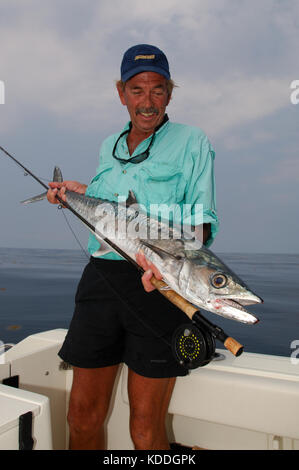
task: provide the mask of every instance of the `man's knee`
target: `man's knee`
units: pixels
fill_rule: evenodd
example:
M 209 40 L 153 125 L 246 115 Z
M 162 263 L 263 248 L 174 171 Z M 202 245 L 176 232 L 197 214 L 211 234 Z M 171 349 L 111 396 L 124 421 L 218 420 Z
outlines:
M 72 403 L 69 408 L 67 419 L 70 427 L 72 431 L 79 433 L 91 433 L 101 428 L 105 420 L 106 416 L 106 409 L 95 409 L 94 406 L 86 406 L 86 404 Z
M 161 427 L 163 427 L 157 417 L 152 414 L 142 413 L 137 413 L 131 412 L 130 423 L 130 432 L 132 440 L 136 448 L 147 449 L 152 449 L 155 441 L 157 437 L 161 432 Z
M 155 443 L 156 433 L 151 430 L 153 429 L 143 427 L 141 426 L 132 425 L 130 429 L 130 432 L 132 440 L 136 449 L 146 449 L 150 450 L 153 449 L 154 441 Z

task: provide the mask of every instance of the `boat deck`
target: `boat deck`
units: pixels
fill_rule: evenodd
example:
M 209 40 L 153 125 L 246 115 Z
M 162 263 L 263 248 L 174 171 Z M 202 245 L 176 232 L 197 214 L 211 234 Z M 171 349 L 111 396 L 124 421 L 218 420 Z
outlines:
M 167 426 L 170 442 L 176 442 L 186 446 L 217 450 L 226 449 L 249 449 L 253 450 L 270 449 L 288 449 L 299 450 L 299 365 L 292 363 L 291 358 L 249 353 L 245 353 L 236 358 L 229 351 L 217 349 L 224 359 L 213 361 L 206 366 L 191 371 L 188 376 L 177 379 L 170 405 L 167 420 Z M 66 418 L 69 397 L 72 381 L 72 368 L 63 363 L 57 354 L 67 330 L 57 329 L 29 336 L 0 356 L 0 382 L 10 377 L 18 377 L 19 390 L 3 385 L 0 391 L 0 403 L 7 404 L 10 393 L 13 400 L 25 400 L 23 395 L 31 391 L 32 399 L 36 398 L 40 410 L 48 404 L 50 412 L 44 411 L 48 423 L 43 429 L 50 429 L 48 441 L 38 428 L 38 412 L 35 408 L 35 419 L 33 428 L 34 448 L 67 449 L 68 444 L 68 428 Z M 109 413 L 106 424 L 108 449 L 134 449 L 129 433 L 129 410 L 127 390 L 127 366 L 121 365 L 115 385 Z M 0 449 L 7 449 L 7 424 L 2 426 L 0 421 Z M 15 405 L 15 413 L 19 414 L 18 405 Z M 30 399 L 26 394 L 25 401 Z M 9 445 L 17 445 L 11 441 Z

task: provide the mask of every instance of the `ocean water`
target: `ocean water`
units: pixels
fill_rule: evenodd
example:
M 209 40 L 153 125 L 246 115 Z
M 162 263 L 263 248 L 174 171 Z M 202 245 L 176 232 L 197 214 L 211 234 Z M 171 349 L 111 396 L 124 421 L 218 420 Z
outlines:
M 73 312 L 74 298 L 78 282 L 87 260 L 86 255 L 80 250 L 53 250 L 0 248 L 0 340 L 6 343 L 16 343 L 31 334 L 57 328 L 68 328 Z M 299 340 L 299 298 L 298 277 L 299 255 L 279 254 L 226 254 L 217 253 L 226 264 L 247 283 L 250 288 L 264 300 L 264 304 L 247 307 L 249 311 L 256 315 L 260 321 L 255 325 L 247 325 L 225 319 L 211 313 L 201 311 L 209 320 L 223 328 L 225 332 L 243 344 L 244 351 L 285 356 L 289 357 L 292 351 L 291 346 L 292 341 Z M 217 341 L 217 347 L 224 348 L 222 344 Z

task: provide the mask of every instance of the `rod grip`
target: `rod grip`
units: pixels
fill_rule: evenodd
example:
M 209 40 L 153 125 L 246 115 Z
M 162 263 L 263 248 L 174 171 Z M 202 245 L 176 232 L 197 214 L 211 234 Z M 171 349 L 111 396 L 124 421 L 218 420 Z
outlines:
M 163 281 L 158 280 L 153 276 L 151 279 L 151 283 L 158 289 L 161 294 L 180 309 L 192 320 L 192 318 L 197 309 L 185 299 L 178 294 L 167 286 Z
M 243 351 L 243 345 L 242 345 L 232 337 L 227 337 L 227 338 L 224 342 L 224 346 L 234 355 L 237 357 L 241 355 Z

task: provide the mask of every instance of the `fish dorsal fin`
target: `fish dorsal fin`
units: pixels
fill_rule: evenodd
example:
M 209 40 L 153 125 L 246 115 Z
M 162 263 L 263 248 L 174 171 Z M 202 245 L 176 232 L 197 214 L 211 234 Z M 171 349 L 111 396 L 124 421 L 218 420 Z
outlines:
M 126 207 L 129 207 L 134 204 L 135 205 L 137 206 L 138 204 L 136 197 L 133 191 L 131 190 L 129 190 L 129 192 L 128 196 L 126 200 Z
M 53 181 L 56 182 L 63 182 L 63 178 L 62 173 L 59 167 L 55 166 L 53 174 Z

